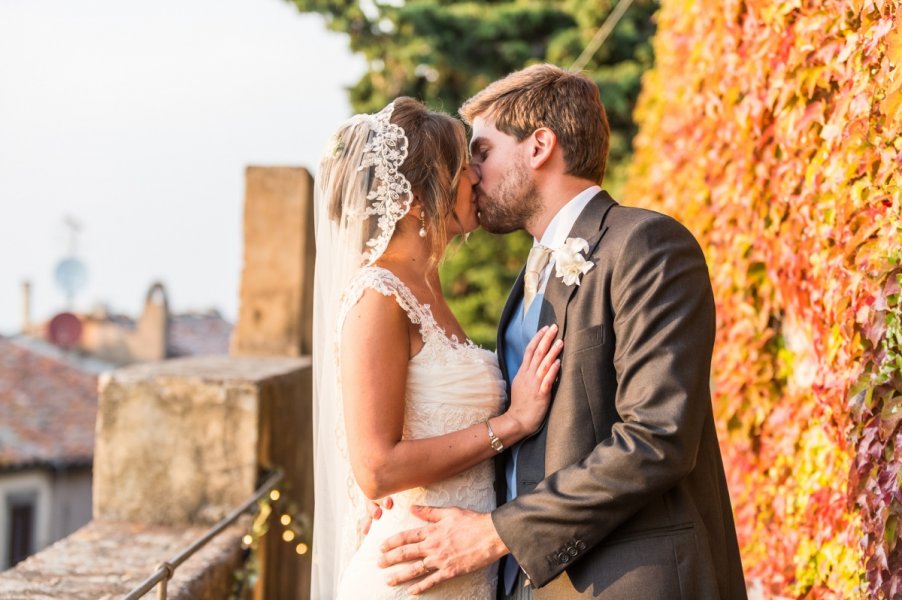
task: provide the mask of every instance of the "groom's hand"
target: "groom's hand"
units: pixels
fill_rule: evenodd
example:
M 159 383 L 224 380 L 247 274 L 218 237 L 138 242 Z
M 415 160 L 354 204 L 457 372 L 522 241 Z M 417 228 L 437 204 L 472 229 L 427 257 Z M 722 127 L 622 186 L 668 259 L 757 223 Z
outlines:
M 412 514 L 429 524 L 419 528 L 405 531 L 389 538 L 382 545 L 382 555 L 378 565 L 383 568 L 402 563 L 410 563 L 393 572 L 388 581 L 389 585 L 396 585 L 429 575 L 406 590 L 414 596 L 441 582 L 488 566 L 509 552 L 497 533 L 489 514 L 457 508 L 435 508 L 415 506 L 411 510 Z

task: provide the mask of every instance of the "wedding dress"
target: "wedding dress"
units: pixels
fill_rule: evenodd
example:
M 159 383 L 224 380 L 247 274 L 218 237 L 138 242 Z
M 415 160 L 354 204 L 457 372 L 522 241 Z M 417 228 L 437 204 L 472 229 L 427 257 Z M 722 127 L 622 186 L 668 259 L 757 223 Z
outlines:
M 434 319 L 428 304 L 420 304 L 404 283 L 388 270 L 377 267 L 366 267 L 354 278 L 342 304 L 340 322 L 368 288 L 394 298 L 407 314 L 410 321 L 419 327 L 425 345 L 409 362 L 403 432 L 403 439 L 417 439 L 437 436 L 466 428 L 498 414 L 505 397 L 505 389 L 495 354 L 467 342 L 448 337 Z M 411 505 L 444 507 L 455 506 L 487 513 L 495 508 L 494 469 L 491 461 L 485 461 L 447 480 L 393 494 L 394 508 L 383 511 L 381 518 L 373 522 L 371 528 L 342 574 L 338 595 L 339 599 L 410 599 L 405 590 L 411 583 L 392 588 L 385 583 L 392 569 L 382 569 L 377 566 L 382 541 L 395 534 L 425 524 L 410 513 Z M 497 570 L 494 566 L 439 584 L 417 598 L 449 600 L 487 600 L 495 596 Z

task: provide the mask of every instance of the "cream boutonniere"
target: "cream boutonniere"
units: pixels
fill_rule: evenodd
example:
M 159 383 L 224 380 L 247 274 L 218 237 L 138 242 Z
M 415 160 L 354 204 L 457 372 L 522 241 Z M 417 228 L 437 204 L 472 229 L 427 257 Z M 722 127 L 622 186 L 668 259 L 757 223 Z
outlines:
M 580 285 L 580 277 L 593 268 L 594 263 L 586 259 L 581 253 L 589 251 L 589 243 L 581 238 L 568 238 L 562 247 L 553 252 L 556 270 L 556 276 L 562 278 L 564 285 Z

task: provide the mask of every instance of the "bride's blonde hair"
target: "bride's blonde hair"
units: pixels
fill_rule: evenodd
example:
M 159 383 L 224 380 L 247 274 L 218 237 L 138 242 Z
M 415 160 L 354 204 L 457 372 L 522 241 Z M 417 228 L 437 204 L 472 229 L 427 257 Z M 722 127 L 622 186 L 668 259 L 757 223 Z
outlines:
M 408 180 L 423 212 L 426 226 L 431 235 L 430 267 L 436 266 L 441 260 L 448 242 L 447 235 L 449 219 L 458 220 L 454 210 L 463 168 L 468 158 L 466 132 L 463 124 L 458 120 L 444 113 L 427 109 L 421 102 L 409 97 L 400 97 L 395 100 L 391 122 L 403 128 L 408 140 L 408 155 L 399 170 Z

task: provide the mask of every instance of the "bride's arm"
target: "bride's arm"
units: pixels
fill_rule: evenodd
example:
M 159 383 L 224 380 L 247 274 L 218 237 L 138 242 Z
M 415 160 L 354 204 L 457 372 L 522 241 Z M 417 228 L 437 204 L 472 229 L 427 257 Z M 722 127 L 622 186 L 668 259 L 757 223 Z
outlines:
M 406 384 L 411 353 L 409 321 L 403 309 L 392 299 L 369 289 L 348 314 L 343 327 L 341 347 L 341 372 L 345 419 L 351 465 L 358 484 L 369 498 L 380 498 L 396 492 L 446 479 L 496 455 L 490 445 L 485 423 L 480 423 L 459 431 L 426 439 L 402 440 Z M 551 388 L 559 367 L 558 355 L 563 342 L 553 343 L 556 329 L 539 331 L 524 355 L 524 365 L 513 382 L 511 407 L 504 413 L 490 420 L 492 428 L 506 447 L 534 432 L 541 424 L 549 402 Z

